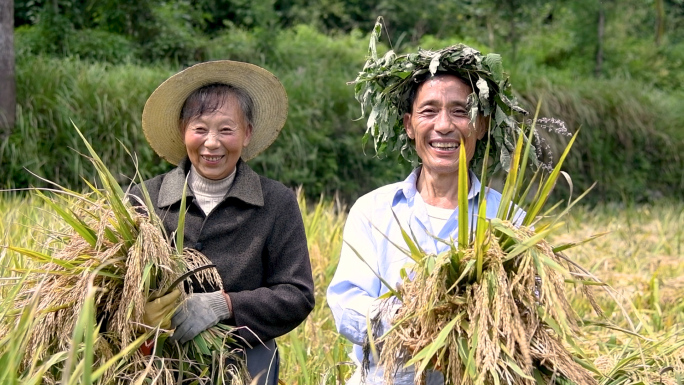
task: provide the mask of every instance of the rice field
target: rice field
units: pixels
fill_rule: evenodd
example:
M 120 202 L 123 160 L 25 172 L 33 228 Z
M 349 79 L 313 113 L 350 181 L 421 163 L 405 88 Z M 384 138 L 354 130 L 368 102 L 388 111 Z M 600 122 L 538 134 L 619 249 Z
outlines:
M 602 384 L 652 383 L 675 384 L 684 382 L 683 352 L 666 352 L 667 348 L 682 340 L 681 330 L 684 325 L 684 267 L 682 256 L 682 240 L 684 233 L 684 203 L 668 201 L 647 205 L 600 204 L 594 207 L 576 207 L 566 219 L 566 227 L 550 238 L 552 245 L 585 239 L 597 234 L 606 233 L 592 241 L 569 250 L 567 255 L 612 287 L 610 293 L 596 289 L 598 302 L 605 312 L 606 320 L 625 330 L 637 332 L 646 338 L 639 339 L 626 332 L 595 326 L 586 326 L 581 346 L 597 367 L 609 370 L 623 364 L 626 369 L 640 367 L 641 373 L 628 373 L 613 381 L 606 379 Z M 307 202 L 300 193 L 300 203 L 309 242 L 309 247 L 316 289 L 316 307 L 305 323 L 279 339 L 281 358 L 281 380 L 286 384 L 340 384 L 354 371 L 346 356 L 351 346 L 336 333 L 332 316 L 325 301 L 325 290 L 334 272 L 340 248 L 346 207 L 333 199 L 323 199 L 317 202 Z M 1 244 L 38 249 L 48 238 L 39 228 L 56 228 L 62 225 L 40 199 L 5 195 L 0 200 L 0 230 Z M 0 307 L 0 315 L 4 314 L 8 304 L 3 300 L 13 285 L 12 270 L 28 267 L 29 263 L 2 247 L 0 251 Z M 568 296 L 580 319 L 599 320 L 580 292 L 568 284 Z M 21 383 L 22 376 L 2 383 Z

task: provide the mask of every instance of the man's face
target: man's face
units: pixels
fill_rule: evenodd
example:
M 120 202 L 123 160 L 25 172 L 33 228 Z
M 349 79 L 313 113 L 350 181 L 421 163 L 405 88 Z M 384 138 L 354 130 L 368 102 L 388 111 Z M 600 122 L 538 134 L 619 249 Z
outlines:
M 486 127 L 478 127 L 476 131 L 471 125 L 467 105 L 467 97 L 472 92 L 472 88 L 455 75 L 440 75 L 424 82 L 418 88 L 412 109 L 412 113 L 406 113 L 403 118 L 403 123 L 409 137 L 415 140 L 416 151 L 423 164 L 423 171 L 435 175 L 458 173 L 460 142 L 464 143 L 468 164 L 474 155 L 476 142 L 483 137 L 486 131 Z

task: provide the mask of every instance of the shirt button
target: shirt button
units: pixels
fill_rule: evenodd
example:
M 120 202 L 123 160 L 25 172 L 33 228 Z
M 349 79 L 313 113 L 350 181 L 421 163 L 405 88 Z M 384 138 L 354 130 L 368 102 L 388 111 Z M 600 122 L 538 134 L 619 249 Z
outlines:
M 201 252 L 203 249 L 203 244 L 201 242 L 197 242 L 199 243 L 196 243 L 195 247 L 194 247 L 196 250 Z

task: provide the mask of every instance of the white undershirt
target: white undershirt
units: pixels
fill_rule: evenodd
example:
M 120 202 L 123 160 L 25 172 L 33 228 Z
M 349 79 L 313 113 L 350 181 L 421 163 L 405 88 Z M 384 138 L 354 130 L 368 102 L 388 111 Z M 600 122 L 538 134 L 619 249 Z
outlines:
M 236 169 L 227 177 L 220 180 L 214 180 L 208 179 L 200 175 L 196 170 L 194 166 L 191 166 L 188 178 L 188 185 L 193 193 L 197 203 L 207 216 L 212 211 L 225 196 L 234 181 Z
M 455 209 L 448 209 L 430 205 L 425 202 L 419 192 L 415 194 L 415 199 L 419 200 L 423 202 L 426 208 L 427 214 L 431 224 L 432 228 L 436 235 L 440 232 Z

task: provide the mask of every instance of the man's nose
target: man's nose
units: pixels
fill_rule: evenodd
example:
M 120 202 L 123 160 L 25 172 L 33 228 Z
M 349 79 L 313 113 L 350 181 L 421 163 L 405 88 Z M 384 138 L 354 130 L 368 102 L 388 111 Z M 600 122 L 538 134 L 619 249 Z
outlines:
M 448 133 L 454 130 L 455 126 L 449 114 L 448 110 L 442 109 L 444 110 L 440 110 L 436 119 L 434 127 L 435 131 L 442 133 Z

